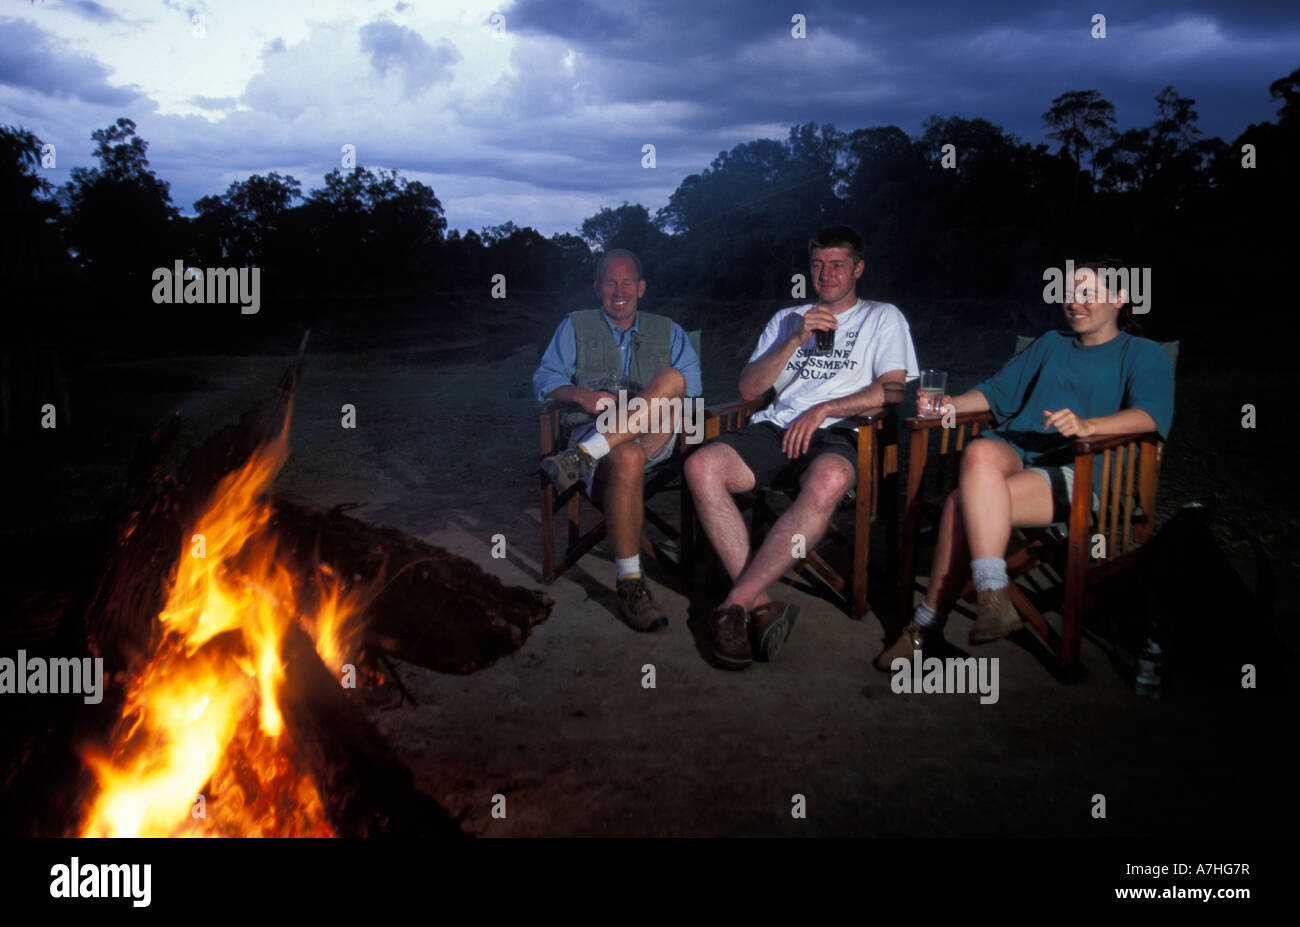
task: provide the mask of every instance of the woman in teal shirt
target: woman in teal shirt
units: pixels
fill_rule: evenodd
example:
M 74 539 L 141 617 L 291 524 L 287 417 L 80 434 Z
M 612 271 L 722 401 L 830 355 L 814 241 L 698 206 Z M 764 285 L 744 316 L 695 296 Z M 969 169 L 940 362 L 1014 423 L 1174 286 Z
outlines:
M 1126 290 L 1108 293 L 1098 269 L 1117 266 L 1117 262 L 1091 261 L 1077 265 L 1073 292 L 1064 309 L 1070 332 L 1052 332 L 1042 336 L 994 375 L 961 395 L 943 399 L 959 413 L 991 410 L 999 425 L 968 445 L 962 458 L 958 487 L 944 502 L 927 595 L 897 642 L 876 658 L 875 665 L 886 672 L 896 657 L 910 658 L 928 634 L 942 633 L 942 615 L 971 576 L 978 595 L 976 620 L 968 638 L 973 645 L 996 640 L 1024 625 L 1007 596 L 1008 579 L 1004 557 L 1013 526 L 1045 525 L 1064 519 L 1073 485 L 1069 446 L 1072 438 L 1127 432 L 1156 432 L 1165 437 L 1172 419 L 1174 383 L 1172 365 L 1157 343 L 1120 330 L 1134 327 Z M 1095 468 L 1094 496 L 1100 489 L 1100 468 Z

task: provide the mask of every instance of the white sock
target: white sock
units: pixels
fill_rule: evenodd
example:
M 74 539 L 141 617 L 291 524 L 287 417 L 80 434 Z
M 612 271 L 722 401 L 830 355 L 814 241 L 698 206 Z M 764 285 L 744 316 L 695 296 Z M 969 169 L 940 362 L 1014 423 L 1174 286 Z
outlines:
M 579 444 L 578 447 L 594 459 L 598 460 L 609 454 L 611 449 L 604 435 L 598 432 Z
M 641 568 L 639 554 L 628 558 L 616 558 L 617 579 L 622 580 L 627 574 L 641 574 Z
M 940 626 L 942 622 L 939 619 L 935 611 L 923 601 L 917 606 L 914 615 L 913 622 L 919 627 L 923 629 L 930 629 Z
M 1005 559 L 996 557 L 975 558 L 971 563 L 972 577 L 977 593 L 1006 588 L 1009 583 Z

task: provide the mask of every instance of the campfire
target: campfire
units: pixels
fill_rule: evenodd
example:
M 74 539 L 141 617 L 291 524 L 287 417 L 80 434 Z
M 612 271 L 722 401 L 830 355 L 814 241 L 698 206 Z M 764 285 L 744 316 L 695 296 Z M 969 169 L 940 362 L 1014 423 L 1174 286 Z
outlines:
M 264 498 L 288 455 L 289 413 L 274 440 L 257 448 L 243 467 L 223 478 L 179 558 L 174 582 L 158 619 L 165 631 L 154 654 L 130 683 L 122 718 L 109 754 L 91 750 L 86 757 L 98 784 L 81 832 L 87 836 L 181 836 L 186 835 L 333 836 L 318 791 L 287 739 L 280 699 L 286 676 L 281 643 L 291 622 L 311 633 L 317 654 L 333 672 L 340 673 L 358 638 L 346 632 L 364 604 L 363 596 L 344 593 L 334 571 L 322 565 L 323 588 L 313 615 L 304 613 L 299 580 L 277 555 L 276 536 L 267 528 L 273 513 Z
M 163 465 L 180 429 L 178 416 L 158 428 L 132 465 L 128 491 L 135 500 L 115 522 L 106 566 L 78 625 L 73 601 L 45 627 L 82 628 L 89 653 L 102 658 L 112 683 L 94 723 L 68 724 L 62 734 L 79 761 L 82 799 L 66 832 L 87 836 L 324 836 L 461 834 L 459 827 L 437 803 L 415 788 L 411 773 L 367 718 L 359 690 L 395 679 L 395 658 L 443 672 L 470 673 L 521 647 L 534 624 L 546 619 L 553 602 L 535 591 L 505 585 L 469 560 L 402 534 L 299 499 L 271 493 L 272 483 L 288 457 L 292 400 L 302 362 L 302 350 L 273 399 L 205 440 L 171 473 Z M 50 755 L 49 768 L 61 765 L 49 742 L 62 732 L 34 717 L 24 735 L 24 755 Z M 17 763 L 5 774 L 20 787 L 42 775 L 39 763 Z

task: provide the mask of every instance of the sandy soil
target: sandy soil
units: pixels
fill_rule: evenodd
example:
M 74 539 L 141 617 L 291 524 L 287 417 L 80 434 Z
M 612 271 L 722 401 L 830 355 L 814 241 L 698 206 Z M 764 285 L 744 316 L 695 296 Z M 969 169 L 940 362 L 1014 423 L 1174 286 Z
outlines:
M 1281 733 L 1291 705 L 1251 692 L 1220 694 L 1187 683 L 1156 702 L 1138 699 L 1095 641 L 1084 642 L 1085 680 L 1063 685 L 1045 669 L 1036 639 L 998 642 L 978 652 L 1000 660 L 1000 699 L 984 706 L 975 695 L 898 695 L 870 664 L 884 633 L 875 613 L 858 623 L 822 599 L 791 590 L 803 614 L 779 661 L 731 674 L 710 667 L 701 656 L 683 597 L 652 572 L 654 596 L 668 608 L 671 625 L 658 635 L 637 635 L 614 618 L 613 564 L 603 544 L 547 590 L 558 604 L 521 651 L 470 677 L 451 677 L 404 665 L 401 676 L 418 703 L 398 706 L 394 693 L 372 696 L 369 711 L 426 789 L 475 835 L 626 834 L 921 835 L 1203 835 L 1289 832 L 1297 820 Z M 528 383 L 552 321 L 509 339 L 487 330 L 447 339 L 419 327 L 366 340 L 324 334 L 314 342 L 295 405 L 291 457 L 276 486 L 326 504 L 362 503 L 355 516 L 390 525 L 469 557 L 510 583 L 540 587 L 534 405 Z M 164 407 L 180 407 L 194 441 L 271 390 L 288 358 L 280 356 L 194 357 L 86 368 L 116 416 L 104 445 L 129 445 Z M 112 473 L 112 452 L 66 494 L 68 510 L 93 503 L 95 468 Z M 152 385 L 147 399 L 124 401 L 124 385 L 144 378 Z M 968 620 L 956 615 L 946 636 L 963 647 Z M 507 537 L 508 558 L 492 559 L 489 539 L 499 532 Z M 339 427 L 345 402 L 357 409 L 357 429 Z M 1244 779 L 1252 796 L 1270 796 L 1268 814 L 1241 793 Z M 506 818 L 491 816 L 494 795 L 505 795 Z M 806 818 L 791 816 L 796 795 L 806 800 Z M 1105 796 L 1106 818 L 1093 818 L 1097 795 Z M 655 667 L 656 687 L 642 687 L 646 666 Z

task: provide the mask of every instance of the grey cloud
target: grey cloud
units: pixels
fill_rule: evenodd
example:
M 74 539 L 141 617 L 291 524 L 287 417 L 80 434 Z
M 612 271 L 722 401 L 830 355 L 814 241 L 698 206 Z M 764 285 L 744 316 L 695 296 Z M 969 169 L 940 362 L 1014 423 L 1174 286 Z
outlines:
M 370 56 L 371 64 L 379 74 L 386 75 L 390 68 L 401 73 L 408 96 L 414 96 L 436 83 L 451 79 L 451 67 L 461 61 L 461 55 L 450 41 L 441 38 L 436 49 L 414 30 L 383 20 L 370 23 L 360 29 L 361 48 Z
M 59 6 L 67 8 L 76 15 L 84 19 L 99 23 L 126 22 L 124 18 L 114 11 L 93 0 L 65 0 Z
M 125 18 L 119 16 L 103 4 L 97 3 L 93 0 L 66 0 L 60 4 L 60 8 L 68 9 L 70 13 L 75 13 L 84 20 L 89 20 L 93 22 L 126 22 Z
M 0 21 L 0 84 L 35 91 L 48 96 L 64 96 L 107 106 L 126 106 L 141 99 L 141 95 L 136 89 L 111 86 L 108 82 L 108 70 L 93 58 L 67 49 L 58 39 L 33 24 L 20 20 Z

